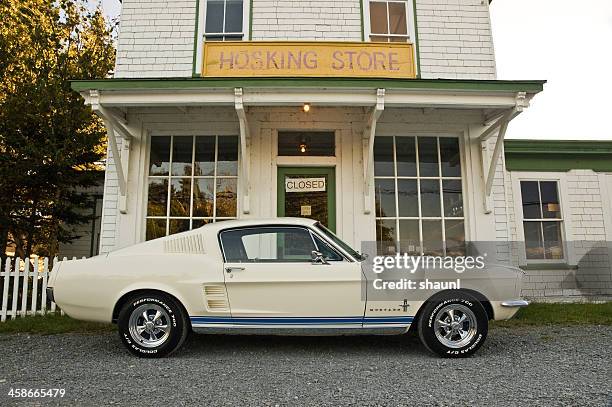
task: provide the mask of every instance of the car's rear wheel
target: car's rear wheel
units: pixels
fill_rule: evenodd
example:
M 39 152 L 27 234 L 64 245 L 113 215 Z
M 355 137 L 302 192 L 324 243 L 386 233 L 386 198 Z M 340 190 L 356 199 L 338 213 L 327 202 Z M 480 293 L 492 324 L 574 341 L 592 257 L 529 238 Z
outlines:
M 181 347 L 187 336 L 189 329 L 186 315 L 181 306 L 172 297 L 159 293 L 144 293 L 132 297 L 122 308 L 119 314 L 118 321 L 119 336 L 128 350 L 139 357 L 152 358 L 162 357 L 170 354 Z
M 488 316 L 485 309 L 481 303 L 471 296 L 460 292 L 444 294 L 427 302 L 424 306 L 418 322 L 418 330 L 421 341 L 431 351 L 443 357 L 454 358 L 467 357 L 475 353 L 484 342 L 488 332 Z

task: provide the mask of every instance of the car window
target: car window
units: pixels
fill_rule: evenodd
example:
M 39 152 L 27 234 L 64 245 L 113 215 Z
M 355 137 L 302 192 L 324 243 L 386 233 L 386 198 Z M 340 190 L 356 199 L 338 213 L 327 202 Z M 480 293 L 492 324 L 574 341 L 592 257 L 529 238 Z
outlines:
M 329 261 L 342 261 L 343 257 L 337 252 L 333 249 L 325 242 L 315 234 L 313 234 L 313 237 L 317 246 L 318 251 L 322 253 L 324 258 Z
M 262 227 L 260 228 L 248 228 L 223 231 L 220 236 L 226 262 L 311 262 L 312 251 L 317 249 L 308 230 L 298 227 Z
M 362 258 L 360 254 L 339 238 L 332 232 L 320 223 L 315 223 L 315 227 L 329 238 L 333 242 L 340 247 L 350 255 L 356 259 Z

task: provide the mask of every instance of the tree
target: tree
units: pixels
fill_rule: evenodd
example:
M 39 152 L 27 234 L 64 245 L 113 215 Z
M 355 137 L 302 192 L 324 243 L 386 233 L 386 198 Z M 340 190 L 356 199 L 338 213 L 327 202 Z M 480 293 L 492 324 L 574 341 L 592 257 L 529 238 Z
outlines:
M 69 79 L 94 79 L 107 77 L 114 64 L 113 32 L 116 26 L 106 21 L 100 9 L 89 11 L 85 0 L 19 0 L 0 3 L 0 246 L 3 257 L 7 239 L 15 244 L 18 255 L 29 256 L 37 246 L 41 255 L 52 255 L 57 253 L 58 242 L 68 242 L 75 238 L 70 231 L 70 226 L 91 220 L 84 210 L 90 203 L 88 197 L 78 190 L 91 185 L 104 157 L 106 139 L 103 123 L 83 103 L 82 98 L 70 89 Z

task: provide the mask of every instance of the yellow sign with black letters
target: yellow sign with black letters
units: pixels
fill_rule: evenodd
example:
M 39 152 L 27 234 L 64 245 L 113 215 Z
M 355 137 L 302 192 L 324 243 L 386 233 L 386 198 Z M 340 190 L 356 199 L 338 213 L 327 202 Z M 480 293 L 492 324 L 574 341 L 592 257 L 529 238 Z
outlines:
M 413 45 L 409 43 L 364 43 L 342 42 L 262 42 L 258 41 L 246 42 L 205 42 L 202 76 L 207 77 L 356 77 L 379 78 L 416 78 L 416 71 Z

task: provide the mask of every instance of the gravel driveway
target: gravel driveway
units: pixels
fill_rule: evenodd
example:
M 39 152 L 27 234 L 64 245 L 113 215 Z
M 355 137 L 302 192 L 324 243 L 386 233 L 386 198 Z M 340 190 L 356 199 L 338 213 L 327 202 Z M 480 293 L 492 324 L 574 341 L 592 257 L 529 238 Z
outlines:
M 26 335 L 0 335 L 0 405 L 17 402 L 6 397 L 10 388 L 65 388 L 66 396 L 62 399 L 26 399 L 25 403 L 31 405 L 63 404 L 78 405 L 159 405 L 164 402 L 170 405 L 344 405 L 541 405 L 612 406 L 612 327 L 515 328 L 494 328 L 486 343 L 473 358 L 461 360 L 443 360 L 428 354 L 415 338 L 397 337 L 267 337 L 193 336 L 182 350 L 170 358 L 159 360 L 143 360 L 130 356 L 123 348 L 115 334 L 30 336 Z

